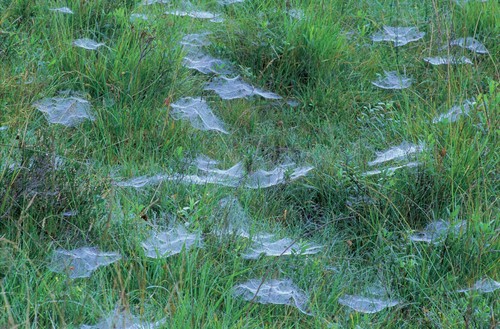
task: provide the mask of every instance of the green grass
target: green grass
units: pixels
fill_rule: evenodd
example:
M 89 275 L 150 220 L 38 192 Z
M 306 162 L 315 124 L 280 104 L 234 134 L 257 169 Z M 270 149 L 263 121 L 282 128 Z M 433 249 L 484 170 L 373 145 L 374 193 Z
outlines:
M 499 293 L 456 292 L 486 276 L 499 281 L 499 153 L 500 81 L 499 64 L 500 5 L 494 0 L 459 5 L 454 1 L 425 1 L 251 0 L 223 7 L 215 1 L 191 1 L 198 9 L 223 13 L 224 22 L 217 23 L 163 14 L 181 7 L 182 1 L 141 7 L 139 0 L 51 1 L 0 0 L 0 126 L 9 126 L 0 132 L 0 328 L 77 328 L 84 324 L 94 324 L 120 304 L 145 321 L 165 319 L 164 328 L 495 328 L 499 323 Z M 186 161 L 200 154 L 219 160 L 223 169 L 243 160 L 246 170 L 269 169 L 289 159 L 316 167 L 304 178 L 275 187 L 254 190 L 206 185 L 187 185 L 172 181 L 140 189 L 116 187 L 114 181 L 148 174 L 186 172 Z M 246 81 L 284 96 L 283 103 L 256 99 L 224 101 L 202 88 L 210 78 L 181 65 L 185 54 L 179 42 L 185 34 L 210 30 L 210 54 L 230 60 Z M 245 260 L 241 257 L 250 243 L 234 237 L 219 239 L 214 233 L 225 221 L 216 215 L 220 199 L 234 195 L 253 221 L 252 232 L 275 232 L 280 237 L 308 240 L 325 245 L 318 255 Z M 291 306 L 250 303 L 232 296 L 232 287 L 250 278 L 290 279 L 309 296 L 310 317 Z M 204 247 L 159 260 L 147 258 L 140 243 L 149 236 L 153 221 L 164 227 L 173 219 L 203 233 Z M 54 249 L 70 249 L 87 245 L 121 253 L 123 260 L 95 271 L 90 278 L 72 280 L 47 268 Z M 95 119 L 72 128 L 50 124 L 31 104 L 68 88 L 82 93 L 92 103 Z M 188 122 L 172 120 L 165 102 L 202 95 L 232 133 L 226 136 L 194 129 Z M 420 167 L 397 170 L 393 175 L 362 176 L 376 152 L 404 142 L 425 143 L 427 149 L 418 156 Z M 386 285 L 400 304 L 376 314 L 360 314 L 337 303 L 342 294 L 359 294 L 376 282 Z M 432 67 L 422 58 L 437 55 L 447 39 L 473 36 L 489 49 L 487 56 L 452 47 L 451 53 L 468 56 L 475 64 Z M 436 219 L 466 222 L 466 229 L 438 244 L 410 242 L 409 235 Z M 369 37 L 384 26 L 416 26 L 426 33 L 424 39 L 396 48 L 389 42 L 373 43 Z M 378 89 L 370 83 L 385 70 L 403 72 L 415 79 L 412 87 L 398 91 Z M 432 123 L 433 117 L 474 96 L 478 105 L 456 122 Z M 95 52 L 70 46 L 74 39 L 86 37 L 107 44 Z M 129 21 L 132 12 L 150 15 L 149 21 Z M 50 12 L 49 8 L 69 6 L 75 15 Z M 303 10 L 303 20 L 293 19 L 286 11 L 292 8 Z M 64 165 L 56 170 L 53 157 L 64 159 Z M 78 215 L 64 218 L 63 211 L 76 210 Z M 300 102 L 296 108 L 285 103 L 290 99 Z M 368 198 L 371 202 L 354 202 L 353 198 Z

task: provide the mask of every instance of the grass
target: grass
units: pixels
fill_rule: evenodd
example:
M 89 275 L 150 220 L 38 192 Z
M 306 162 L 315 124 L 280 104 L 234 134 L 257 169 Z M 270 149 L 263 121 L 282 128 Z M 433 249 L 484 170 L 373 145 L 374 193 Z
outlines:
M 73 328 L 96 323 L 119 305 L 146 321 L 165 319 L 164 328 L 494 328 L 498 326 L 498 293 L 456 292 L 487 276 L 499 281 L 498 161 L 500 90 L 499 58 L 500 6 L 497 1 L 458 3 L 454 1 L 277 1 L 253 0 L 221 7 L 214 1 L 192 1 L 195 8 L 223 13 L 224 22 L 218 23 L 163 14 L 182 7 L 181 1 L 145 6 L 136 1 L 52 1 L 0 0 L 0 126 L 8 127 L 0 132 L 0 328 Z M 223 170 L 242 160 L 247 171 L 273 168 L 289 159 L 316 167 L 305 178 L 266 189 L 227 188 L 214 185 L 188 185 L 172 181 L 140 189 L 120 188 L 113 182 L 143 175 L 186 172 L 186 162 L 201 153 L 220 161 Z M 230 60 L 246 81 L 284 96 L 283 102 L 252 99 L 225 101 L 202 88 L 210 78 L 181 65 L 185 54 L 179 42 L 185 34 L 210 30 L 210 54 Z M 310 256 L 262 257 L 255 261 L 241 258 L 250 243 L 235 237 L 221 239 L 214 234 L 225 221 L 216 215 L 221 198 L 235 196 L 253 223 L 251 229 L 323 244 L 322 253 Z M 250 303 L 232 296 L 232 286 L 253 278 L 290 279 L 309 296 L 310 317 L 291 306 Z M 64 274 L 50 272 L 48 266 L 53 250 L 90 246 L 121 253 L 123 260 L 95 271 L 89 278 L 71 280 Z M 173 219 L 203 233 L 205 247 L 158 259 L 147 258 L 140 244 L 152 231 L 152 222 L 164 228 Z M 50 123 L 31 104 L 62 90 L 76 90 L 91 102 L 95 119 L 72 128 Z M 186 96 L 203 97 L 232 134 L 224 135 L 196 130 L 187 122 L 171 120 L 167 104 Z M 363 176 L 376 152 L 404 142 L 426 143 L 417 167 L 373 176 Z M 359 313 L 337 303 L 341 295 L 362 293 L 375 283 L 384 284 L 401 304 L 374 314 Z M 471 58 L 473 65 L 431 67 L 421 59 L 441 53 L 437 50 L 451 39 L 472 36 L 483 43 L 490 53 L 482 56 L 457 47 L 442 51 Z M 465 229 L 437 244 L 411 242 L 409 236 L 436 219 L 467 222 Z M 369 37 L 384 26 L 416 26 L 426 33 L 424 39 L 396 48 L 390 42 L 373 43 Z M 370 83 L 385 70 L 403 72 L 415 80 L 410 88 L 398 91 L 378 89 Z M 478 105 L 456 122 L 432 123 L 432 118 L 474 96 Z M 74 39 L 87 37 L 106 44 L 96 52 L 70 46 Z M 68 5 L 75 14 L 56 13 L 48 9 Z M 150 20 L 129 20 L 132 13 L 148 14 Z M 302 10 L 303 19 L 291 18 L 288 9 Z M 56 156 L 64 161 L 60 169 L 53 163 Z M 70 217 L 61 215 L 70 210 L 78 215 Z M 299 101 L 295 108 L 285 102 L 291 100 Z

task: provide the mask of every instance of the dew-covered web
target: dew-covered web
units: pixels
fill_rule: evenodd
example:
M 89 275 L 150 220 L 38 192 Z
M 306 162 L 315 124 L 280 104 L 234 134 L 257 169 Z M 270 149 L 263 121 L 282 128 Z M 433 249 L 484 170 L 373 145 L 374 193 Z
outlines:
M 220 200 L 218 209 L 214 213 L 215 224 L 219 224 L 218 228 L 213 231 L 217 236 L 229 235 L 238 236 L 244 238 L 251 238 L 252 244 L 241 256 L 246 259 L 258 259 L 262 253 L 266 256 L 284 256 L 293 254 L 302 255 L 315 254 L 321 251 L 322 247 L 317 244 L 300 241 L 296 241 L 289 238 L 277 239 L 274 234 L 262 232 L 254 235 L 250 234 L 250 219 L 239 202 L 235 197 L 227 197 Z
M 384 26 L 382 31 L 375 33 L 372 37 L 373 42 L 388 41 L 393 42 L 396 47 L 405 45 L 411 42 L 419 40 L 423 38 L 426 32 L 419 32 L 417 27 L 398 27 Z
M 390 293 L 387 287 L 379 282 L 366 288 L 363 294 L 359 294 L 355 295 L 345 294 L 338 299 L 339 303 L 361 313 L 366 313 L 370 314 L 380 312 L 386 308 L 398 305 L 400 302 L 394 298 L 390 298 Z
M 305 18 L 305 14 L 303 10 L 299 9 L 292 8 L 287 11 L 289 16 L 294 19 L 299 20 L 299 21 Z
M 363 313 L 376 313 L 381 311 L 386 308 L 395 306 L 399 304 L 398 300 L 393 300 L 389 299 L 374 297 L 366 297 L 357 295 L 353 295 L 345 294 L 338 299 L 338 302 L 342 305 L 346 306 L 358 312 Z
M 186 183 L 199 184 L 205 184 L 209 183 L 232 187 L 236 187 L 240 185 L 245 173 L 242 162 L 240 162 L 228 169 L 219 169 L 215 166 L 219 164 L 217 160 L 213 160 L 205 156 L 201 155 L 195 159 L 193 164 L 200 173 L 197 175 L 184 175 L 180 174 L 172 176 L 172 179 Z
M 304 292 L 300 289 L 289 279 L 279 280 L 267 280 L 263 282 L 259 279 L 252 279 L 248 281 L 237 285 L 233 289 L 233 295 L 248 301 L 254 301 L 263 304 L 268 304 L 289 305 L 297 307 L 303 314 L 312 315 L 307 309 L 307 303 L 308 299 Z
M 270 171 L 260 170 L 246 174 L 242 161 L 227 169 L 220 169 L 216 167 L 218 162 L 203 156 L 195 160 L 194 164 L 199 171 L 199 175 L 179 174 L 172 175 L 167 179 L 192 184 L 215 184 L 230 187 L 238 187 L 240 186 L 252 189 L 266 188 L 292 181 L 304 176 L 314 168 L 310 166 L 302 167 L 296 167 L 295 164 L 287 164 L 281 165 Z
M 413 81 L 413 78 L 407 77 L 404 75 L 402 75 L 395 71 L 388 71 L 390 72 L 385 71 L 384 76 L 380 76 L 377 80 L 373 81 L 372 80 L 372 84 L 380 88 L 385 89 L 393 89 L 397 90 L 404 89 L 410 87 Z
M 66 211 L 60 214 L 64 217 L 73 217 L 78 215 L 78 211 L 76 210 L 70 210 Z
M 259 235 L 252 238 L 253 242 L 250 248 L 241 256 L 246 259 L 258 259 L 262 253 L 266 256 L 282 256 L 295 254 L 300 255 L 305 255 L 316 254 L 322 250 L 322 246 L 313 243 L 301 242 L 295 241 L 289 238 L 277 239 L 271 234 L 265 234 L 263 235 Z
M 166 231 L 160 232 L 152 232 L 150 237 L 141 244 L 144 249 L 147 257 L 154 258 L 168 257 L 180 253 L 184 248 L 188 250 L 195 247 L 201 247 L 202 243 L 202 236 L 198 233 L 189 233 L 182 225 L 178 225 Z
M 36 102 L 32 105 L 40 111 L 44 113 L 49 123 L 61 124 L 70 127 L 76 126 L 86 120 L 93 120 L 95 119 L 91 112 L 91 106 L 89 102 L 81 97 L 70 96 L 68 97 L 60 97 L 46 98 Z
M 214 219 L 219 226 L 214 233 L 219 236 L 230 235 L 239 236 L 245 238 L 249 238 L 250 221 L 249 217 L 239 202 L 235 197 L 227 197 L 220 200 L 218 208 L 213 215 Z
M 246 0 L 218 0 L 218 3 L 221 5 L 229 5 L 238 3 L 242 3 Z
M 216 168 L 219 163 L 219 161 L 212 159 L 207 156 L 203 155 L 199 155 L 194 159 L 193 164 L 196 168 L 203 171 L 212 172 L 212 171 L 217 172 L 222 172 Z M 240 174 L 235 174 L 235 176 L 239 175 Z
M 115 185 L 121 187 L 128 187 L 141 188 L 150 185 L 158 184 L 167 179 L 168 177 L 167 175 L 157 174 L 159 175 L 149 176 L 143 176 L 132 178 L 128 180 L 116 182 Z
M 50 160 L 53 170 L 58 170 L 62 169 L 66 162 L 64 158 L 60 157 L 61 156 L 53 155 Z
M 490 278 L 486 277 L 475 282 L 473 286 L 472 287 L 458 290 L 457 292 L 477 291 L 481 293 L 490 293 L 495 291 L 496 290 L 500 289 L 500 282 L 498 282 Z
M 418 162 L 410 162 L 408 163 L 403 165 L 390 167 L 381 169 L 378 169 L 370 171 L 365 172 L 361 175 L 365 176 L 369 176 L 378 175 L 384 173 L 388 175 L 392 175 L 393 174 L 398 170 L 404 168 L 413 168 L 418 166 L 422 163 Z
M 72 250 L 58 249 L 54 251 L 49 268 L 52 271 L 59 273 L 66 273 L 71 278 L 80 278 L 89 277 L 92 273 L 95 270 L 99 267 L 108 265 L 121 259 L 120 253 L 112 252 L 102 252 L 98 249 L 94 247 L 84 247 Z
M 187 53 L 183 60 L 183 65 L 190 69 L 194 69 L 204 74 L 233 74 L 234 70 L 232 64 L 228 61 L 223 59 L 215 58 L 210 55 L 205 53 L 201 48 L 212 44 L 208 38 L 211 33 L 209 32 L 200 33 L 190 34 L 184 36 L 180 43 L 186 51 Z
M 87 38 L 80 38 L 82 39 L 78 39 L 74 40 L 72 44 L 76 47 L 82 48 L 88 50 L 96 50 L 100 47 L 105 45 L 105 43 L 100 43 L 94 40 Z
M 200 51 L 196 52 L 191 52 L 186 55 L 183 60 L 183 65 L 188 68 L 196 70 L 204 74 L 232 74 L 234 69 L 229 61 L 213 57 Z
M 466 100 L 460 105 L 455 105 L 447 112 L 439 115 L 433 119 L 433 123 L 437 123 L 445 121 L 452 122 L 453 122 L 457 121 L 460 116 L 468 114 L 471 109 L 473 108 L 476 103 L 475 98 L 471 98 Z
M 452 55 L 447 56 L 427 57 L 423 59 L 426 62 L 432 65 L 450 65 L 469 64 L 473 64 L 471 60 L 468 58 L 464 56 L 457 57 Z
M 258 170 L 248 175 L 245 186 L 249 188 L 255 189 L 262 188 L 266 188 L 280 184 L 285 182 L 288 180 L 292 181 L 304 176 L 314 168 L 310 166 L 294 168 L 295 164 L 287 164 L 285 165 L 281 165 L 270 171 Z
M 456 234 L 460 232 L 460 230 L 465 229 L 466 223 L 462 221 L 456 224 L 452 225 L 448 222 L 443 220 L 438 220 L 428 224 L 423 230 L 414 234 L 410 236 L 410 240 L 416 242 L 423 242 L 437 244 L 443 242 L 446 238 L 449 233 L 453 233 Z
M 150 5 L 159 4 L 169 4 L 170 2 L 170 0 L 143 0 L 141 4 L 146 6 Z
M 192 48 L 197 50 L 202 47 L 205 47 L 211 45 L 211 41 L 207 38 L 211 35 L 211 32 L 201 32 L 203 33 L 198 33 L 186 34 L 182 39 L 180 43 L 188 49 L 188 51 Z
M 403 159 L 407 158 L 411 155 L 422 152 L 424 149 L 424 144 L 422 143 L 416 145 L 406 142 L 402 142 L 400 145 L 392 147 L 385 151 L 380 152 L 376 152 L 377 156 L 375 160 L 368 162 L 369 167 L 390 161 Z
M 118 306 L 113 312 L 110 312 L 107 317 L 103 318 L 101 321 L 94 325 L 83 325 L 79 328 L 84 329 L 152 329 L 161 327 L 166 320 L 161 320 L 153 322 L 144 321 L 137 317 L 131 314 L 130 311 L 122 307 Z
M 132 178 L 128 180 L 115 182 L 115 185 L 121 187 L 128 187 L 141 188 L 150 185 L 158 184 L 164 181 L 177 181 L 190 184 L 216 184 L 231 187 L 236 187 L 240 185 L 241 181 L 245 174 L 244 172 L 242 163 L 238 163 L 232 167 L 226 170 L 216 168 L 217 161 L 201 156 L 196 159 L 193 164 L 198 169 L 199 175 L 175 173 L 170 175 L 164 174 L 160 174 L 152 176 L 143 176 Z
M 480 54 L 487 54 L 489 53 L 485 46 L 482 43 L 475 39 L 471 37 L 468 37 L 464 38 L 459 38 L 451 41 L 450 44 L 452 46 L 457 46 L 474 52 Z
M 481 2 L 485 3 L 489 1 L 487 0 L 455 0 L 456 3 L 460 5 L 462 5 L 472 2 Z
M 61 7 L 57 8 L 51 8 L 50 11 L 52 11 L 61 13 L 70 14 L 74 14 L 74 13 L 70 8 L 66 7 Z
M 209 22 L 214 22 L 219 23 L 223 21 L 223 19 L 220 14 L 210 12 L 206 11 L 201 11 L 193 10 L 187 11 L 179 10 L 175 10 L 173 11 L 168 11 L 164 14 L 183 17 L 187 16 L 188 17 L 199 19 L 205 19 L 211 21 Z
M 247 98 L 256 95 L 260 96 L 266 99 L 281 99 L 281 96 L 274 93 L 265 91 L 250 85 L 245 82 L 238 76 L 234 78 L 229 78 L 221 76 L 222 77 L 215 77 L 205 88 L 205 90 L 213 91 L 219 95 L 222 99 L 229 100 L 240 98 Z
M 131 13 L 130 20 L 132 22 L 138 21 L 140 20 L 145 21 L 149 20 L 149 16 L 145 14 L 137 13 L 133 13 L 132 15 Z
M 171 104 L 172 110 L 170 111 L 170 115 L 177 120 L 181 119 L 190 121 L 193 127 L 202 130 L 211 130 L 218 131 L 225 134 L 229 134 L 225 129 L 222 121 L 214 115 L 206 102 L 200 98 L 185 97 Z
M 203 185 L 208 184 L 214 184 L 229 187 L 236 187 L 240 186 L 241 180 L 243 176 L 243 167 L 242 163 L 239 163 L 234 166 L 226 170 L 217 169 L 217 172 L 209 171 L 203 174 L 199 175 L 187 175 L 179 174 L 171 176 L 171 180 L 177 180 L 183 183 Z

